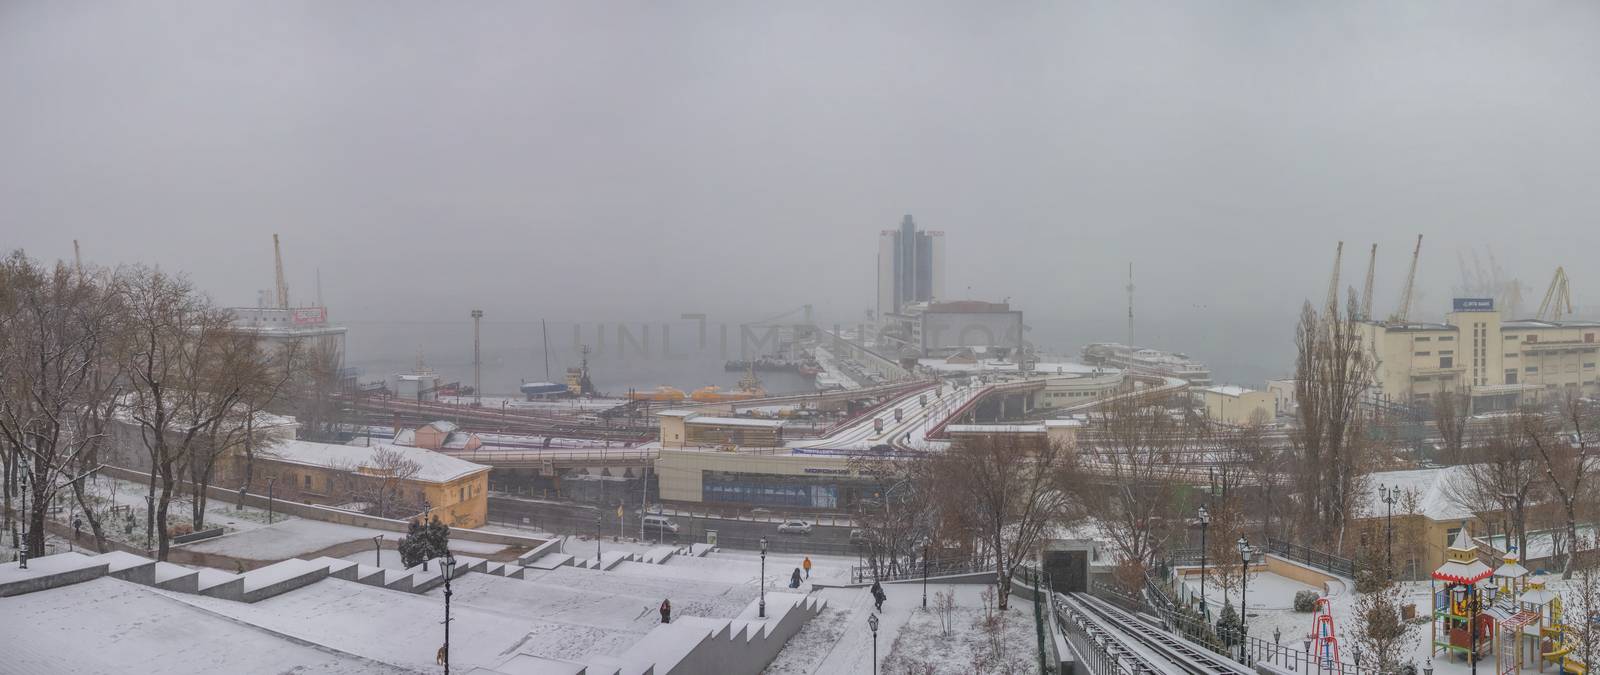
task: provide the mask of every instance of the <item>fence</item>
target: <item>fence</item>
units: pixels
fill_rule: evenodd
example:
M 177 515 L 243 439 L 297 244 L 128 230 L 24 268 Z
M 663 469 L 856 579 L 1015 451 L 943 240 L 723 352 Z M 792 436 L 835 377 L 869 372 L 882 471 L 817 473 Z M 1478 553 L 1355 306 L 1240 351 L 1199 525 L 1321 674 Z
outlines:
M 1266 550 L 1279 556 L 1347 578 L 1353 579 L 1356 574 L 1356 563 L 1352 560 L 1300 545 L 1268 537 Z
M 852 583 L 864 583 L 868 581 L 893 581 L 952 575 L 991 572 L 995 569 L 991 558 L 986 557 L 981 559 L 943 560 L 928 561 L 925 567 L 919 560 L 890 566 L 857 565 L 851 568 Z M 1017 574 L 1018 583 L 1036 585 L 1031 576 L 1027 582 L 1022 581 L 1024 572 L 1031 572 L 1031 568 L 1019 567 Z

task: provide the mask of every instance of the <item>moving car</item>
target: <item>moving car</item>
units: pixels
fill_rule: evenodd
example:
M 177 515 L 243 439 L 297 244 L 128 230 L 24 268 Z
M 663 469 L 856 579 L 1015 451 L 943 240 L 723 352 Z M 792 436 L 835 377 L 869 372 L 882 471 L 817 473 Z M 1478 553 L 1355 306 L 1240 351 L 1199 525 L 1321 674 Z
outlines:
M 788 520 L 778 526 L 778 532 L 784 534 L 798 534 L 809 535 L 812 531 L 812 524 L 806 521 L 800 520 Z
M 646 515 L 643 519 L 643 526 L 648 531 L 654 531 L 675 534 L 679 531 L 679 525 L 664 516 L 658 515 Z

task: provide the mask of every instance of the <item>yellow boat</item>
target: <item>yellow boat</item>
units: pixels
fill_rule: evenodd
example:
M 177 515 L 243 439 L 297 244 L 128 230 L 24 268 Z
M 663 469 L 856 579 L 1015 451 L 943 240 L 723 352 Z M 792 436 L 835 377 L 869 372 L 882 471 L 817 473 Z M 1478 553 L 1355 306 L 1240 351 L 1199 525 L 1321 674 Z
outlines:
M 659 386 L 656 390 L 647 392 L 629 391 L 626 397 L 630 400 L 639 400 L 659 402 L 682 402 L 685 398 L 684 391 L 668 386 Z

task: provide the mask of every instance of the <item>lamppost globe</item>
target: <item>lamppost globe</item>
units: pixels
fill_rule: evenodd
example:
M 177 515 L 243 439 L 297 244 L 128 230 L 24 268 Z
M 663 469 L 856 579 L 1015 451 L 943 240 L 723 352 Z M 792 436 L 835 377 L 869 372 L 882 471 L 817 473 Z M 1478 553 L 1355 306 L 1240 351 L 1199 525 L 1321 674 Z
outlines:
M 1198 508 L 1198 519 L 1201 525 L 1205 526 L 1209 524 L 1210 517 L 1207 509 L 1204 505 Z
M 1249 561 L 1250 548 L 1249 543 L 1246 537 L 1241 536 L 1237 541 L 1237 549 L 1241 556 L 1241 560 L 1245 562 Z

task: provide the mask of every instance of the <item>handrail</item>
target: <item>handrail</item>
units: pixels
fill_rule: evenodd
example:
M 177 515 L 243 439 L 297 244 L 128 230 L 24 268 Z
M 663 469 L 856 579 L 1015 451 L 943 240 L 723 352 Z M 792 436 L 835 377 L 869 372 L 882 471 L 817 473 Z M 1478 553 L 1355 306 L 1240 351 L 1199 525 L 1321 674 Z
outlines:
M 1309 547 L 1272 538 L 1267 538 L 1267 551 L 1294 561 L 1348 578 L 1354 578 L 1356 574 L 1356 563 L 1352 560 L 1314 549 Z

